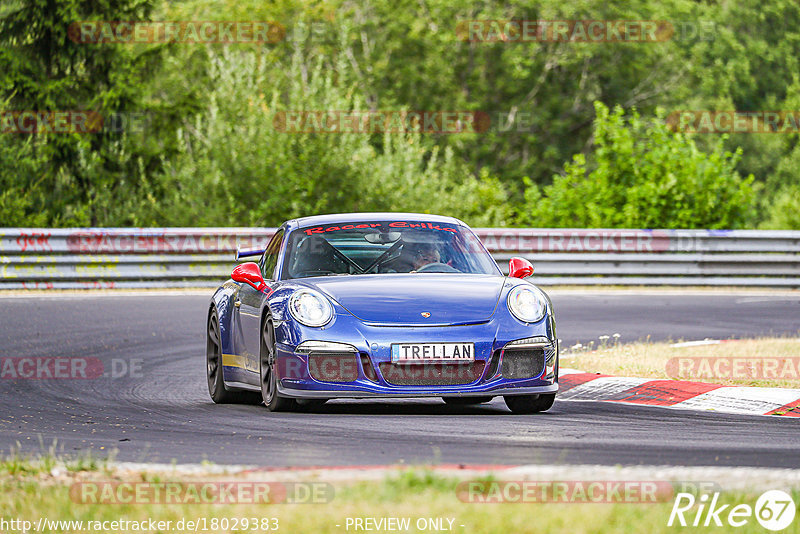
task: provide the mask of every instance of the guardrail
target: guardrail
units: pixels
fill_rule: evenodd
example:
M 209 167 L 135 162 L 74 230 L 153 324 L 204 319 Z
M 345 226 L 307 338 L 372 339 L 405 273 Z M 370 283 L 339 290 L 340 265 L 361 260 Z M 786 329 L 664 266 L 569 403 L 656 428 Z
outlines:
M 514 255 L 530 258 L 536 268 L 535 283 L 542 285 L 566 284 L 589 285 L 703 285 L 800 287 L 800 231 L 557 229 L 510 229 L 480 228 L 475 231 L 506 273 L 507 260 Z M 153 287 L 214 287 L 230 275 L 237 244 L 245 247 L 264 245 L 274 232 L 275 228 L 170 228 L 148 229 L 119 228 L 57 229 L 22 229 L 0 229 L 0 289 L 29 289 Z

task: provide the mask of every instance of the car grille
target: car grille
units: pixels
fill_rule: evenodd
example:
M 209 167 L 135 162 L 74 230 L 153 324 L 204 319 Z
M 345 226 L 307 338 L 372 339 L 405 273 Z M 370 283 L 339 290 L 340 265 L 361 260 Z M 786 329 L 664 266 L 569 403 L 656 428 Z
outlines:
M 337 353 L 333 352 L 311 352 L 308 357 L 309 375 L 317 381 L 338 383 L 354 381 L 358 379 L 358 355 L 350 352 Z
M 485 361 L 475 361 L 468 364 L 439 363 L 417 364 L 407 364 L 397 365 L 390 362 L 383 362 L 379 364 L 380 371 L 387 383 L 402 386 L 416 386 L 459 385 L 473 383 L 481 378 L 485 365 Z
M 543 348 L 536 348 L 534 349 L 506 349 L 503 354 L 501 371 L 504 378 L 511 379 L 518 379 L 533 378 L 539 376 L 544 371 L 545 359 L 545 353 Z

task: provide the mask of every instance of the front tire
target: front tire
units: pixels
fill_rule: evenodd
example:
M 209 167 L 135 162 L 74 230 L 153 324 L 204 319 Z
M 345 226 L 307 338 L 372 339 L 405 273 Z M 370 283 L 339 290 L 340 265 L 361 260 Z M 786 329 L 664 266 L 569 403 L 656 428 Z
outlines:
M 504 396 L 504 400 L 508 408 L 515 414 L 531 414 L 546 411 L 551 408 L 554 402 L 556 394 L 552 393 L 550 394 L 528 395 L 508 396 Z
M 261 354 L 259 360 L 259 368 L 260 382 L 262 398 L 267 409 L 272 412 L 289 411 L 293 410 L 296 406 L 296 402 L 290 398 L 282 397 L 278 394 L 277 381 L 276 349 L 274 327 L 272 320 L 268 318 L 265 322 L 261 338 Z

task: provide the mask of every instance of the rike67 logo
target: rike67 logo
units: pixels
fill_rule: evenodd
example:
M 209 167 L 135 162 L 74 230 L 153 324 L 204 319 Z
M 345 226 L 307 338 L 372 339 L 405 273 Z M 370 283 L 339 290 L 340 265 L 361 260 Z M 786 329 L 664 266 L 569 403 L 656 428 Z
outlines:
M 755 517 L 756 521 L 764 528 L 771 531 L 779 531 L 788 527 L 795 518 L 796 506 L 791 496 L 784 491 L 776 490 L 771 490 L 762 494 L 757 500 L 754 508 L 747 504 L 723 504 L 719 502 L 720 493 L 702 494 L 698 497 L 689 493 L 677 493 L 667 525 L 703 527 L 715 526 L 720 527 L 741 527 L 747 524 Z

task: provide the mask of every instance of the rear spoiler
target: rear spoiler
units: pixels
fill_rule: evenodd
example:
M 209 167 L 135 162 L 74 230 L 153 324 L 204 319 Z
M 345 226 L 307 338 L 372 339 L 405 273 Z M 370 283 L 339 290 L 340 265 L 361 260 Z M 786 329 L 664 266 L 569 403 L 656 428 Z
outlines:
M 235 257 L 235 261 L 239 262 L 238 261 L 242 258 L 262 255 L 265 251 L 265 247 L 259 248 L 242 248 L 241 246 L 237 246 Z

